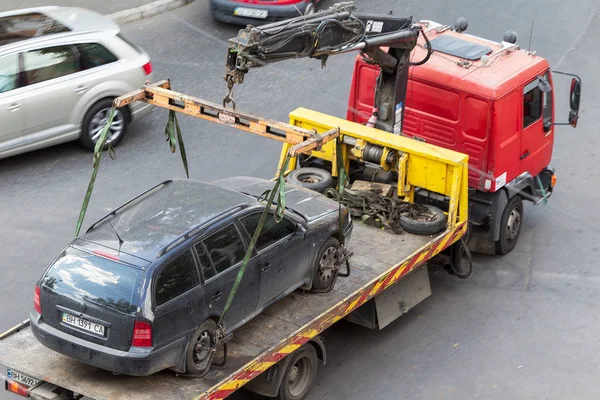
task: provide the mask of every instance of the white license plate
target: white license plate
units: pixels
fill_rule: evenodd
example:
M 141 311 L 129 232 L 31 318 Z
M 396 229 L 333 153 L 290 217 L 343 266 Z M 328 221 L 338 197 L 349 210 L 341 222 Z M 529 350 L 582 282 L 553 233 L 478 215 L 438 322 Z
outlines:
M 236 7 L 234 10 L 234 15 L 239 16 L 241 16 L 253 18 L 264 19 L 268 17 L 268 10 L 256 9 L 240 7 Z
M 63 313 L 62 319 L 63 323 L 88 331 L 101 336 L 104 336 L 105 332 L 105 328 L 103 325 L 97 324 L 75 316 L 65 313 Z
M 23 374 L 13 370 L 9 368 L 7 368 L 7 377 L 12 380 L 20 383 L 24 385 L 29 387 L 34 386 L 38 384 L 39 380 L 35 379 Z

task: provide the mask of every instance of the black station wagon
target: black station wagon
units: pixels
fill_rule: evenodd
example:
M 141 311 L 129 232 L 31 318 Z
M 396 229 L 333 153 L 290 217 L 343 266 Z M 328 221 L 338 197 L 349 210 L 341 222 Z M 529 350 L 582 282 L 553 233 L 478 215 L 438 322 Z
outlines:
M 182 373 L 202 373 L 208 369 L 210 341 L 264 207 L 259 199 L 265 190 L 272 188 L 273 181 L 238 176 L 209 184 L 192 180 L 173 180 L 164 182 L 135 198 L 98 221 L 65 248 L 42 275 L 35 288 L 34 305 L 30 317 L 33 334 L 44 346 L 94 366 L 117 373 L 142 376 L 169 368 Z M 296 289 L 323 290 L 334 284 L 337 271 L 334 267 L 341 240 L 348 241 L 353 228 L 348 211 L 343 207 L 344 223 L 340 238 L 338 203 L 316 192 L 288 184 L 286 188 L 286 209 L 284 219 L 278 223 L 268 218 L 230 309 L 226 314 L 224 324 L 229 333 L 254 317 L 267 307 Z

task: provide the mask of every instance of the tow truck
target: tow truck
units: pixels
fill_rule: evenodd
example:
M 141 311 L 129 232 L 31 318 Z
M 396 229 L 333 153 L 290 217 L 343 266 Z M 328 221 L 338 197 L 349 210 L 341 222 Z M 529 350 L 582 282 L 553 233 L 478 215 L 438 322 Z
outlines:
M 428 267 L 434 260 L 442 260 L 452 274 L 467 278 L 469 269 L 462 264 L 463 255 L 470 255 L 463 239 L 468 230 L 469 212 L 469 155 L 406 137 L 396 130 L 398 113 L 386 111 L 405 102 L 411 53 L 425 32 L 424 24 L 390 15 L 358 14 L 352 3 L 340 3 L 325 11 L 256 28 L 249 26 L 230 42 L 226 63 L 227 94 L 220 105 L 173 91 L 169 80 L 146 85 L 134 93 L 115 99 L 114 107 L 122 107 L 134 101 L 143 101 L 166 109 L 284 142 L 275 181 L 311 164 L 342 182 L 346 170 L 353 185 L 368 176 L 385 175 L 393 190 L 392 199 L 410 204 L 420 201 L 419 191 L 444 198 L 444 230 L 435 234 L 399 233 L 357 222 L 348 247 L 353 254 L 348 270 L 338 279 L 330 292 L 318 294 L 294 292 L 233 333 L 223 345 L 220 357 L 215 357 L 213 368 L 202 378 L 189 378 L 166 371 L 147 377 L 114 376 L 111 372 L 97 369 L 46 349 L 33 337 L 26 320 L 0 335 L 0 364 L 8 366 L 6 388 L 12 392 L 38 399 L 72 399 L 84 396 L 96 399 L 146 399 L 151 398 L 224 399 L 242 387 L 262 395 L 286 400 L 306 398 L 320 365 L 328 361 L 321 333 L 340 320 L 345 319 L 373 329 L 382 329 L 431 295 Z M 365 124 L 302 108 L 295 109 L 289 115 L 289 123 L 274 121 L 238 111 L 233 96 L 234 84 L 241 84 L 249 70 L 277 61 L 302 57 L 317 58 L 324 64 L 329 56 L 358 50 L 368 63 L 379 68 L 374 97 L 377 116 Z M 424 63 L 432 56 L 430 51 L 418 64 Z M 315 181 L 311 179 L 299 180 L 308 186 Z

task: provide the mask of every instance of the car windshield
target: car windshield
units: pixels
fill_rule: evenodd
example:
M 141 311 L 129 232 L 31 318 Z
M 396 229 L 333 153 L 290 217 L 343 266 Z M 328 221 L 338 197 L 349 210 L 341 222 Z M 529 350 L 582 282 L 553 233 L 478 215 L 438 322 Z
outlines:
M 140 271 L 126 265 L 73 248 L 69 246 L 60 256 L 48 271 L 43 280 L 43 286 L 60 295 L 81 298 L 120 312 L 130 314 L 136 311 L 139 296 L 139 285 Z

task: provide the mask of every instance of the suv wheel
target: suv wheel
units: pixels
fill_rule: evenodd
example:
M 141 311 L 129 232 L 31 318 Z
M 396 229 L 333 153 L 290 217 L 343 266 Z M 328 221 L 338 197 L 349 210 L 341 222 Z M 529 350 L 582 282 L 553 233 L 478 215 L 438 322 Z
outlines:
M 107 98 L 99 101 L 90 108 L 83 119 L 82 128 L 82 132 L 79 140 L 82 146 L 90 150 L 93 150 L 100 136 L 101 132 L 107 121 L 112 105 L 112 99 Z M 112 123 L 107 136 L 107 143 L 109 143 L 114 147 L 121 141 L 127 130 L 128 124 L 128 117 L 124 109 L 117 109 Z
M 192 336 L 187 348 L 186 359 L 186 373 L 192 375 L 200 377 L 207 373 L 211 366 L 213 357 L 217 327 L 216 323 L 210 319 L 203 322 Z
M 331 237 L 325 241 L 318 253 L 315 262 L 313 275 L 312 290 L 317 291 L 326 291 L 331 290 L 337 276 L 338 270 L 334 268 L 335 264 L 338 260 L 338 255 L 337 251 L 340 247 L 340 243 L 335 237 Z

